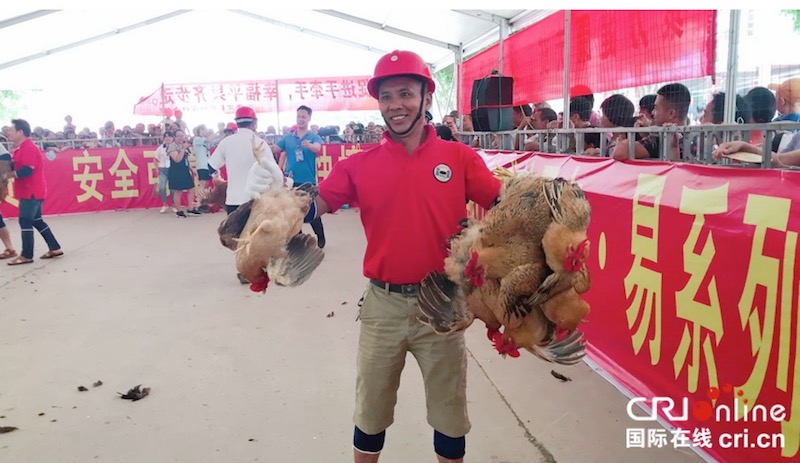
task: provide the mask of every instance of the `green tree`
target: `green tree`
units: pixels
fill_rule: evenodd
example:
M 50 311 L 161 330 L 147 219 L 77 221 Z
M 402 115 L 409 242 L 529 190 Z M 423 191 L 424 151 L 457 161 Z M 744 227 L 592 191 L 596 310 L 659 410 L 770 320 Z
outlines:
M 5 125 L 13 118 L 17 117 L 18 111 L 18 106 L 17 104 L 21 98 L 21 94 L 19 92 L 11 90 L 0 90 L 0 120 L 0 124 Z
M 436 90 L 434 94 L 440 112 L 438 120 L 441 120 L 443 116 L 455 109 L 454 67 L 453 64 L 434 73 L 434 79 L 436 83 Z M 434 120 L 438 119 L 435 116 Z
M 800 32 L 800 10 L 782 10 L 783 13 L 792 17 L 794 22 L 794 27 L 795 31 Z

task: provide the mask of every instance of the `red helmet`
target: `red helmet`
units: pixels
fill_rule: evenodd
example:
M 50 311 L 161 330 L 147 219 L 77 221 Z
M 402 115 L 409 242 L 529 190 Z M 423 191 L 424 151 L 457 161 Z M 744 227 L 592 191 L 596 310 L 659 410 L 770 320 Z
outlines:
M 242 122 L 248 122 L 256 119 L 256 114 L 254 110 L 249 107 L 243 106 L 236 109 L 235 118 L 237 122 L 241 121 Z
M 230 122 L 226 125 L 225 130 L 229 130 L 233 132 L 235 132 L 239 129 L 238 128 L 237 124 L 233 122 Z
M 378 99 L 378 88 L 381 81 L 386 78 L 396 76 L 406 75 L 419 77 L 427 83 L 427 92 L 435 92 L 435 83 L 428 67 L 420 56 L 413 52 L 409 51 L 404 51 L 396 50 L 380 58 L 375 67 L 374 74 L 368 83 L 368 91 L 371 96 Z

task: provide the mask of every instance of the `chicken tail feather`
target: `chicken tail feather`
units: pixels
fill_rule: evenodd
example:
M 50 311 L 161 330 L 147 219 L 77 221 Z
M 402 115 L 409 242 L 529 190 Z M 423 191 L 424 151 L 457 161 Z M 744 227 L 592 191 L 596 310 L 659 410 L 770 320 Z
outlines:
M 577 363 L 585 356 L 586 340 L 582 332 L 576 330 L 573 331 L 563 339 L 552 342 L 544 346 L 534 346 L 528 349 L 532 354 L 548 362 L 564 365 L 572 365 Z
M 472 320 L 468 313 L 466 305 L 456 284 L 449 280 L 445 274 L 437 272 L 431 272 L 422 280 L 417 298 L 422 315 L 418 318 L 421 322 L 429 325 L 438 333 L 443 334 L 465 329 L 469 326 Z

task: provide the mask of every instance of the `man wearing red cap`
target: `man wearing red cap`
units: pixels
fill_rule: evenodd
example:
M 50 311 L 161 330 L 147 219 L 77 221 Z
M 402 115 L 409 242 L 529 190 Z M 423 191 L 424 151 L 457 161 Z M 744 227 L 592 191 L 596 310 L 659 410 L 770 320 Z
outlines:
M 252 199 L 245 190 L 246 182 L 249 170 L 256 162 L 255 152 L 262 153 L 264 157 L 272 159 L 274 166 L 268 164 L 267 167 L 273 169 L 269 174 L 268 179 L 282 186 L 283 174 L 274 162 L 271 150 L 267 142 L 257 136 L 257 119 L 255 111 L 249 107 L 240 107 L 236 110 L 235 117 L 237 131 L 221 140 L 208 161 L 209 166 L 216 170 L 215 176 L 219 175 L 219 170 L 225 165 L 227 176 L 227 186 L 225 207 L 228 214 L 234 211 L 241 205 Z M 239 281 L 243 284 L 250 283 L 239 274 Z
M 462 143 L 447 142 L 438 138 L 433 127 L 425 122 L 424 114 L 431 106 L 435 84 L 425 63 L 417 54 L 407 51 L 395 51 L 380 58 L 368 86 L 369 94 L 377 99 L 387 129 L 379 146 L 352 155 L 336 164 L 327 178 L 319 184 L 319 192 L 305 221 L 336 210 L 345 204 L 358 202 L 367 241 L 363 267 L 364 275 L 370 280 L 359 315 L 361 322 L 358 352 L 354 441 L 354 462 L 359 463 L 376 463 L 383 447 L 386 429 L 392 424 L 400 378 L 407 353 L 413 353 L 420 367 L 425 385 L 428 422 L 434 429 L 434 447 L 439 462 L 462 462 L 465 451 L 465 435 L 470 430 L 466 394 L 466 355 L 463 332 L 440 335 L 417 319 L 418 307 L 416 300 L 419 283 L 430 271 L 442 271 L 448 238 L 460 230 L 459 221 L 467 216 L 465 198 L 489 209 L 500 195 L 500 184 L 475 151 Z M 255 165 L 250 175 L 268 176 L 267 166 Z
M 179 126 L 182 131 L 187 134 L 191 132 L 188 131 L 188 126 L 186 122 L 182 119 L 182 115 L 183 115 L 182 111 L 178 109 L 174 110 L 175 122 Z

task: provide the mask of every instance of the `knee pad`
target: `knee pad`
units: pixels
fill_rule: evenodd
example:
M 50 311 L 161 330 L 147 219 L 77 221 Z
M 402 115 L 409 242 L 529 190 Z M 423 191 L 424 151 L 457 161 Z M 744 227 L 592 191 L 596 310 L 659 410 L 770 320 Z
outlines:
M 385 430 L 378 434 L 372 435 L 366 434 L 355 425 L 354 434 L 354 439 L 353 444 L 356 449 L 362 453 L 375 454 L 380 453 L 384 445 L 386 431 Z
M 465 453 L 465 436 L 463 436 L 456 438 L 449 437 L 435 430 L 434 431 L 434 447 L 436 454 L 444 458 L 451 459 L 459 459 L 464 457 Z

